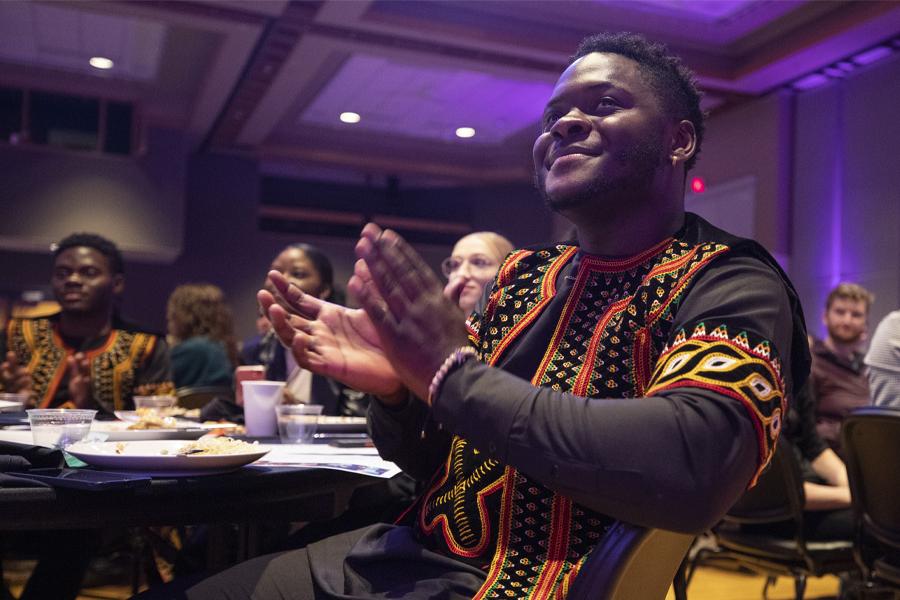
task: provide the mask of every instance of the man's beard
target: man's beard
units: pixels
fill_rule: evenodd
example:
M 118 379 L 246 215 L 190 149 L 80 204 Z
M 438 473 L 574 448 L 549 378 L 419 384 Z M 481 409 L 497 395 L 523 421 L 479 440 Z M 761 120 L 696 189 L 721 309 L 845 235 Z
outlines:
M 837 328 L 828 327 L 828 333 L 830 338 L 839 343 L 848 346 L 855 345 L 861 341 L 864 334 L 862 330 L 853 335 L 849 336 L 845 335 Z
M 610 157 L 616 164 L 631 166 L 630 171 L 613 177 L 600 173 L 585 189 L 561 198 L 553 198 L 547 193 L 545 182 L 535 173 L 534 182 L 545 203 L 550 210 L 557 212 L 591 203 L 599 199 L 613 200 L 640 196 L 651 188 L 656 169 L 666 162 L 661 143 L 645 141 L 622 151 Z

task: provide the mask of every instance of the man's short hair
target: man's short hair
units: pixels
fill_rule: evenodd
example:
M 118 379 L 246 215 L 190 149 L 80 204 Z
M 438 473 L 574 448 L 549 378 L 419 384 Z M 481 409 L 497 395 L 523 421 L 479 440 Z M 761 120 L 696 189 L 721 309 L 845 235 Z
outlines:
M 873 294 L 858 284 L 843 282 L 833 289 L 827 297 L 825 305 L 826 312 L 829 310 L 833 302 L 837 299 L 844 299 L 864 302 L 867 314 L 875 298 Z
M 77 247 L 88 247 L 93 249 L 105 256 L 113 274 L 124 274 L 124 262 L 121 254 L 115 243 L 99 235 L 88 233 L 76 233 L 68 236 L 53 246 L 53 256 L 54 260 L 64 251 L 70 248 Z
M 696 134 L 696 149 L 694 154 L 685 164 L 686 170 L 690 170 L 695 164 L 699 154 L 705 128 L 704 123 L 704 115 L 700 107 L 701 93 L 698 88 L 693 74 L 678 57 L 671 54 L 665 45 L 649 41 L 640 35 L 625 32 L 621 33 L 602 33 L 583 38 L 569 64 L 584 56 L 595 52 L 618 54 L 638 63 L 642 74 L 656 93 L 664 110 L 677 120 L 689 120 L 694 126 Z

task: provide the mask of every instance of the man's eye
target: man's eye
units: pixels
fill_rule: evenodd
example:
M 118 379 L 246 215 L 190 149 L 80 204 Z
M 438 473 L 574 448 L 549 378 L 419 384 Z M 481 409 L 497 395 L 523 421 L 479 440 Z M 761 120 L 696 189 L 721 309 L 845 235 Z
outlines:
M 553 112 L 545 114 L 543 121 L 543 130 L 546 131 L 550 129 L 560 117 L 559 113 Z
M 307 272 L 303 271 L 293 271 L 289 273 L 289 276 L 296 279 L 303 279 L 307 277 L 309 277 L 308 276 Z
M 603 97 L 598 103 L 598 108 L 604 109 L 615 108 L 619 106 L 618 102 L 614 98 L 608 97 Z
M 486 258 L 480 257 L 474 257 L 469 260 L 473 266 L 477 268 L 486 268 L 492 266 L 492 262 Z

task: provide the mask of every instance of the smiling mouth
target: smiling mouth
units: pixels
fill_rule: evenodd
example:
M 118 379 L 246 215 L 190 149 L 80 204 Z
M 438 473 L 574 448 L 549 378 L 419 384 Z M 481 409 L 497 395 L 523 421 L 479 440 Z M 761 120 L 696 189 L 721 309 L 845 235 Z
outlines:
M 583 159 L 598 156 L 598 153 L 593 152 L 586 149 L 576 148 L 572 148 L 558 154 L 551 154 L 550 160 L 546 163 L 549 170 L 553 165 L 560 161 Z
M 596 156 L 597 155 L 585 152 L 570 152 L 572 153 L 563 154 L 551 159 L 547 168 L 549 170 L 558 163 L 565 164 L 569 162 L 574 162 L 579 160 Z

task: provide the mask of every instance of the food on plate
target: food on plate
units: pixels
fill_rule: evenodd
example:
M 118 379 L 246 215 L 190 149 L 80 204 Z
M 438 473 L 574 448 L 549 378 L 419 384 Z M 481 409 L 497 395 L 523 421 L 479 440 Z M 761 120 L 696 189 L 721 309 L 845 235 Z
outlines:
M 226 437 L 205 437 L 194 441 L 188 442 L 174 450 L 170 447 L 165 447 L 158 450 L 160 455 L 169 456 L 228 455 L 257 451 L 259 447 L 258 441 L 251 443 Z M 115 454 L 122 455 L 128 446 L 128 442 L 117 442 L 114 447 Z
M 177 455 L 213 455 L 236 454 L 252 451 L 258 448 L 258 442 L 249 443 L 241 440 L 237 440 L 227 437 L 204 437 L 194 441 L 190 442 L 180 447 L 177 451 Z
M 163 416 L 152 409 L 137 409 L 138 420 L 127 427 L 131 430 L 170 429 L 176 428 L 177 423 L 175 418 L 171 416 Z

